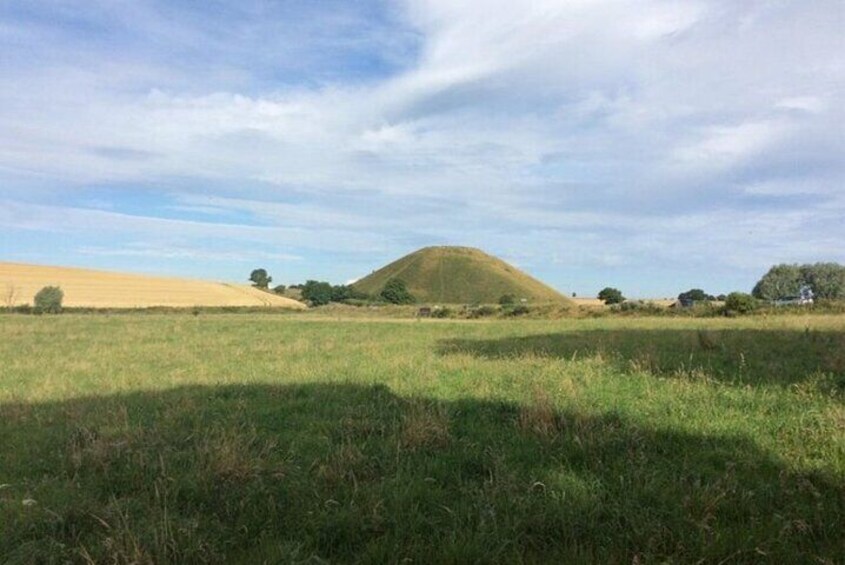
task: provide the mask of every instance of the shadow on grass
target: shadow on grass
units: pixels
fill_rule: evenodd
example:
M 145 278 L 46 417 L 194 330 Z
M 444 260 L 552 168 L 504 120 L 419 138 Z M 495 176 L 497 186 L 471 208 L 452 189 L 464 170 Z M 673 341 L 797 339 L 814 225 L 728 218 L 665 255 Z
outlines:
M 813 380 L 829 392 L 845 392 L 845 332 L 742 330 L 652 330 L 626 329 L 577 331 L 486 340 L 452 339 L 439 342 L 438 352 L 444 355 L 462 353 L 481 358 L 500 359 L 529 355 L 570 360 L 599 356 L 622 372 L 645 371 L 662 376 L 705 378 L 738 384 L 787 386 Z
M 520 562 L 745 561 L 800 562 L 845 559 L 845 486 L 832 478 L 792 472 L 746 438 L 708 436 L 651 429 L 615 416 L 556 411 L 551 407 L 476 401 L 444 402 L 399 397 L 383 386 L 306 385 L 199 387 L 43 404 L 0 405 L 0 561 L 7 563 L 58 562 L 286 562 L 330 560 L 336 562 Z

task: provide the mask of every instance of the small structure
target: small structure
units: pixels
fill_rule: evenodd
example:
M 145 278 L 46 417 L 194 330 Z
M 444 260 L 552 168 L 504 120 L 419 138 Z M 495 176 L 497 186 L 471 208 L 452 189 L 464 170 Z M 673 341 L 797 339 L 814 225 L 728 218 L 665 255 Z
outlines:
M 418 311 L 417 316 L 423 318 L 427 318 L 431 317 L 432 313 L 432 309 L 429 307 L 421 307 Z
M 798 296 L 789 296 L 778 299 L 772 302 L 776 306 L 803 305 L 810 305 L 814 303 L 814 294 L 811 287 L 808 285 L 804 285 L 800 288 Z
M 690 308 L 694 306 L 696 302 L 693 298 L 686 296 L 682 297 L 679 297 L 677 303 L 680 307 L 685 308 Z

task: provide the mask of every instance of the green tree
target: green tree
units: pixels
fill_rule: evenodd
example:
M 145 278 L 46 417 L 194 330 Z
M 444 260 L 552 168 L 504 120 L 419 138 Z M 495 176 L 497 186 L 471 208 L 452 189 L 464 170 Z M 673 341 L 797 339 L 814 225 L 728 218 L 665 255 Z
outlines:
M 272 281 L 272 277 L 270 277 L 265 269 L 260 268 L 252 271 L 249 280 L 254 284 L 252 285 L 258 288 L 267 289 Z
M 516 299 L 515 295 L 510 293 L 506 293 L 500 297 L 498 303 L 503 306 L 507 306 L 512 305 L 516 303 Z
M 695 288 L 679 294 L 678 297 L 679 300 L 690 300 L 694 302 L 702 302 L 715 299 L 709 295 L 701 289 Z
M 408 290 L 404 281 L 395 278 L 387 281 L 379 296 L 386 301 L 395 304 L 408 304 L 413 303 L 415 299 Z
M 41 289 L 34 297 L 34 309 L 36 313 L 50 313 L 57 314 L 61 312 L 64 295 L 63 291 L 58 287 L 48 286 Z
M 332 299 L 332 285 L 328 282 L 309 280 L 301 287 L 301 294 L 302 298 L 308 301 L 314 306 L 318 306 L 328 304 Z
M 752 292 L 753 296 L 759 299 L 768 300 L 776 300 L 791 296 L 795 296 L 799 294 L 800 288 L 803 283 L 801 271 L 798 265 L 781 264 L 772 267 L 761 279 L 755 286 Z
M 744 314 L 753 311 L 757 305 L 756 299 L 750 294 L 739 292 L 731 292 L 725 299 L 725 309 L 729 312 Z
M 282 284 L 281 284 L 274 287 L 273 290 L 274 293 L 280 295 L 284 295 L 286 290 L 286 286 Z
M 369 298 L 367 294 L 358 290 L 354 286 L 348 285 L 337 285 L 332 287 L 332 296 L 331 300 L 334 302 L 343 302 L 347 300 L 363 300 Z
M 845 299 L 845 267 L 836 263 L 817 263 L 804 265 L 800 267 L 801 278 L 803 283 L 808 285 L 812 288 L 814 296 L 817 298 L 833 300 Z
M 625 299 L 620 290 L 610 287 L 606 287 L 600 291 L 598 295 L 598 299 L 603 300 L 605 304 L 609 305 L 616 304 L 623 302 Z

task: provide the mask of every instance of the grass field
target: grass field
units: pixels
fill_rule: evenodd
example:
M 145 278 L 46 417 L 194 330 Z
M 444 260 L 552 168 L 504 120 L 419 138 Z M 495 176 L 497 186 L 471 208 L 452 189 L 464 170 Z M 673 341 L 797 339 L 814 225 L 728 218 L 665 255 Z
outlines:
M 199 315 L 0 316 L 0 563 L 386 562 L 845 563 L 845 316 L 801 316 L 737 319 L 602 318 L 592 320 L 464 322 L 442 321 L 328 321 L 299 316 Z
M 246 285 L 229 284 L 185 279 L 148 276 L 63 267 L 43 266 L 0 262 L 0 308 L 26 304 L 32 305 L 35 294 L 44 286 L 59 286 L 64 292 L 63 304 L 67 307 L 102 308 L 192 307 L 274 307 L 292 309 L 305 309 L 304 305 L 294 300 L 274 295 Z

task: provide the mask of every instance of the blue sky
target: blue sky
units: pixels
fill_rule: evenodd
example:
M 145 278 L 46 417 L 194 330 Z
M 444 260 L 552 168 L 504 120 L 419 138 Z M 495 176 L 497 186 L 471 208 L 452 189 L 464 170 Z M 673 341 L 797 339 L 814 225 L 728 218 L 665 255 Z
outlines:
M 245 280 L 252 268 L 265 267 L 279 283 L 315 278 L 345 283 L 423 245 L 474 245 L 516 264 L 564 292 L 590 296 L 608 284 L 638 297 L 673 296 L 695 285 L 715 293 L 749 289 L 769 265 L 782 262 L 845 261 L 845 8 L 840 0 L 694 0 L 376 1 L 45 0 L 0 3 L 0 260 L 80 266 L 233 281 Z

